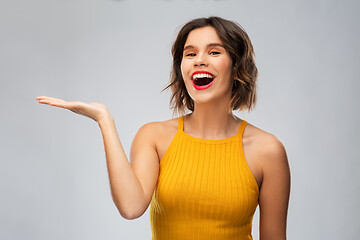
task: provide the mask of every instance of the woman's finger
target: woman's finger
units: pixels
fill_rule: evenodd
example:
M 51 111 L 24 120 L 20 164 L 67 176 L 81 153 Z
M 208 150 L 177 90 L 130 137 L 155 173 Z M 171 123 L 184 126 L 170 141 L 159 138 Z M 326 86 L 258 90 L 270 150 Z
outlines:
M 65 108 L 67 108 L 67 102 L 61 99 L 55 98 L 44 96 L 40 96 L 35 99 L 38 100 L 39 103 L 43 104 L 47 104 L 51 106 L 55 106 Z
M 36 100 L 59 100 L 61 99 L 46 96 L 40 96 L 36 97 Z

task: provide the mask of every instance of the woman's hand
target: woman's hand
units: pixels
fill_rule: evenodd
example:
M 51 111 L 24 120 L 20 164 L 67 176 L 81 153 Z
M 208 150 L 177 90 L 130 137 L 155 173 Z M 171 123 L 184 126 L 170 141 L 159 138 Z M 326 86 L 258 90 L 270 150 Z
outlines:
M 124 218 L 129 220 L 140 217 L 146 210 L 149 206 L 157 182 L 159 171 L 159 162 L 154 137 L 159 129 L 155 123 L 147 124 L 139 130 L 133 142 L 131 153 L 132 159 L 129 161 L 123 148 L 116 129 L 115 123 L 110 113 L 105 105 L 98 103 L 70 102 L 55 98 L 43 96 L 38 96 L 36 99 L 39 103 L 64 108 L 93 119 L 98 122 L 103 138 L 105 152 L 110 185 L 112 198 L 119 212 Z
M 61 99 L 44 96 L 39 96 L 35 99 L 41 104 L 47 104 L 51 106 L 61 107 L 62 108 L 70 110 L 76 113 L 90 118 L 98 122 L 102 119 L 110 115 L 110 113 L 108 109 L 105 105 L 98 103 L 87 103 L 76 101 L 66 101 Z

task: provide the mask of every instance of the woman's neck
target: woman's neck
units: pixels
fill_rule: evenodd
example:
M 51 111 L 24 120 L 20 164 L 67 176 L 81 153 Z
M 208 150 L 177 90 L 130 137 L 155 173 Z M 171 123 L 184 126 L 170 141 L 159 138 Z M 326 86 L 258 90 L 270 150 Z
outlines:
M 229 107 L 219 104 L 212 104 L 211 105 L 199 104 L 195 104 L 193 113 L 189 114 L 184 117 L 184 131 L 189 134 L 196 137 L 207 139 L 222 139 L 234 136 L 235 133 L 239 125 L 240 119 L 228 111 Z

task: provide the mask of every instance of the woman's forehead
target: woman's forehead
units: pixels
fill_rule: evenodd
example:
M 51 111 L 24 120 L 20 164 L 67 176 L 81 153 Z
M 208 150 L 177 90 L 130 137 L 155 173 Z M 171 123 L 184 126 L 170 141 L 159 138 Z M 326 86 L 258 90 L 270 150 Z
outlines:
M 205 27 L 199 28 L 193 30 L 189 33 L 186 41 L 184 46 L 184 50 L 189 45 L 193 47 L 199 47 L 208 46 L 209 44 L 216 45 L 216 44 L 221 46 L 223 45 L 221 40 L 216 31 L 213 27 L 209 26 Z

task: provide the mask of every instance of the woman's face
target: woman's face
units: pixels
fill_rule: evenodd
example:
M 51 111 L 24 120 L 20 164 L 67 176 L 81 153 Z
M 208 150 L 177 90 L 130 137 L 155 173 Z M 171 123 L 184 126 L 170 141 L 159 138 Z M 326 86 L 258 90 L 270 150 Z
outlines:
M 213 27 L 208 26 L 206 27 L 198 28 L 191 31 L 184 46 L 183 56 L 181 64 L 181 70 L 183 79 L 188 93 L 195 103 L 203 103 L 223 101 L 230 101 L 233 81 L 232 78 L 232 62 L 228 53 L 225 49 L 222 42 Z

